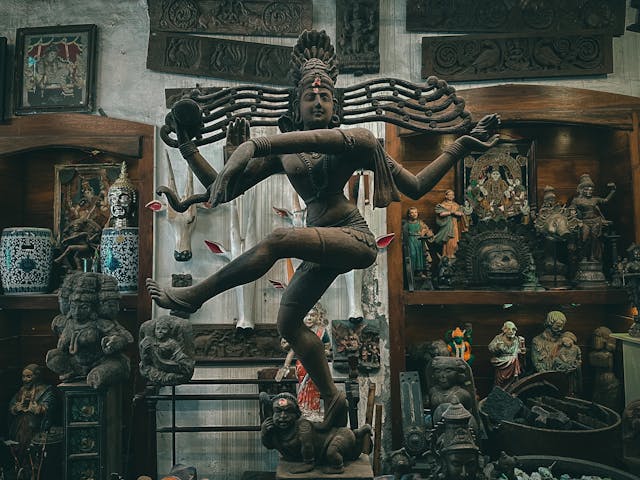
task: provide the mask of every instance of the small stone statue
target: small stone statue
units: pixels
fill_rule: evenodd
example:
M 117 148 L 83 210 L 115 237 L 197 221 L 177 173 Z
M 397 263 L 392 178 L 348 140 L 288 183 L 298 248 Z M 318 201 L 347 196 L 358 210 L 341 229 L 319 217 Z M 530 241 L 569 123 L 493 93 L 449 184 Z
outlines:
M 622 418 L 623 450 L 623 461 L 632 472 L 640 474 L 640 398 L 628 404 L 623 413 Z
M 442 480 L 484 480 L 480 460 L 480 450 L 476 444 L 473 432 L 470 426 L 471 414 L 459 402 L 455 402 L 443 413 L 444 430 L 437 439 L 435 451 L 438 462 L 436 469 L 428 478 Z
M 524 337 L 516 335 L 517 329 L 516 325 L 511 321 L 505 321 L 500 334 L 496 335 L 488 345 L 489 351 L 494 355 L 490 360 L 495 369 L 495 377 L 494 381 L 495 385 L 503 388 L 518 378 L 522 372 L 523 368 L 521 360 L 526 352 Z
M 110 187 L 108 191 L 108 198 L 110 213 L 109 226 L 119 228 L 136 226 L 138 192 L 128 176 L 126 162 L 123 162 L 121 166 L 121 172 L 119 177 Z
M 140 373 L 149 383 L 157 385 L 175 385 L 187 383 L 193 375 L 195 365 L 194 354 L 194 345 L 192 327 L 188 320 L 168 315 L 164 315 L 154 320 L 148 320 L 141 325 L 139 335 L 140 367 Z
M 117 281 L 112 277 L 103 274 L 78 272 L 66 276 L 60 291 L 59 303 L 62 314 L 55 317 L 51 329 L 59 336 L 57 348 L 48 351 L 46 358 L 47 367 L 59 374 L 62 381 L 86 379 L 88 385 L 98 388 L 119 382 L 128 378 L 130 371 L 129 360 L 123 352 L 127 345 L 133 342 L 133 336 L 116 321 L 119 308 L 119 295 Z
M 534 368 L 536 372 L 554 371 L 554 359 L 560 347 L 564 328 L 566 321 L 566 316 L 561 311 L 552 311 L 547 314 L 544 325 L 545 329 L 542 333 L 533 338 L 531 355 Z
M 325 473 L 340 473 L 344 471 L 344 462 L 355 460 L 359 457 L 363 450 L 364 440 L 371 435 L 371 427 L 367 425 L 355 430 L 344 427 L 335 427 L 325 430 L 318 429 L 319 425 L 302 417 L 296 398 L 288 392 L 283 392 L 272 398 L 273 415 L 264 420 L 261 426 L 261 438 L 265 448 L 278 450 L 285 461 L 296 462 L 296 466 L 289 473 L 300 473 L 312 471 L 316 466 L 321 467 Z
M 41 378 L 42 368 L 35 364 L 28 364 L 22 371 L 22 385 L 9 402 L 9 416 L 8 420 L 9 438 L 17 443 L 14 453 L 19 463 L 23 464 L 27 459 L 27 451 L 34 436 L 39 433 L 47 431 L 51 426 L 55 418 L 58 403 L 53 387 L 43 382 Z
M 455 398 L 468 410 L 476 416 L 478 409 L 470 366 L 461 358 L 457 357 L 435 356 L 431 362 L 428 369 L 427 378 L 428 387 L 427 398 L 425 402 L 427 407 L 434 411 L 442 404 L 447 403 L 453 403 Z
M 599 326 L 593 332 L 591 338 L 592 351 L 588 355 L 589 363 L 592 369 L 595 373 L 593 383 L 593 393 L 592 400 L 597 403 L 608 407 L 618 412 L 621 407 L 621 385 L 613 370 L 614 364 L 614 354 L 616 347 L 616 340 L 611 337 L 611 330 L 603 326 Z
M 566 330 L 561 336 L 559 344 L 553 356 L 552 370 L 559 371 L 563 371 L 568 373 L 569 381 L 569 394 L 573 395 L 581 392 L 582 378 L 582 358 L 581 351 L 577 343 L 577 338 L 575 334 Z

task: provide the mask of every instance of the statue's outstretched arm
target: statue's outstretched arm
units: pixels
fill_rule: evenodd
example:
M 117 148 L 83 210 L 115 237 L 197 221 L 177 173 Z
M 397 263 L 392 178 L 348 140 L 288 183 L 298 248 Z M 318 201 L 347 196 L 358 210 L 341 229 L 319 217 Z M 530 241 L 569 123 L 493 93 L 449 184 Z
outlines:
M 413 199 L 418 199 L 430 191 L 455 163 L 470 152 L 476 150 L 485 150 L 495 145 L 499 141 L 499 136 L 493 133 L 500 123 L 500 118 L 496 113 L 483 117 L 470 134 L 460 137 L 452 144 L 445 147 L 443 153 L 418 173 L 414 174 L 405 169 L 394 160 L 388 157 L 395 183 L 401 192 Z

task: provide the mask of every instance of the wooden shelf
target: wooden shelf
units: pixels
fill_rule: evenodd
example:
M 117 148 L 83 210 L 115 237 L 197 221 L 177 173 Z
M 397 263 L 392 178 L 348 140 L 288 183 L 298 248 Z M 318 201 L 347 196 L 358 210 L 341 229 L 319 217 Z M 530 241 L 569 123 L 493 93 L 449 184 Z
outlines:
M 618 304 L 628 302 L 628 294 L 624 289 L 612 289 L 586 290 L 556 290 L 534 291 L 493 291 L 471 290 L 447 290 L 403 292 L 403 301 L 405 305 L 432 305 L 451 304 L 455 305 L 522 304 L 556 305 L 561 304 Z
M 33 295 L 0 295 L 0 309 L 15 310 L 58 310 L 58 294 L 35 294 Z M 137 304 L 137 294 L 121 294 L 121 310 L 136 310 Z

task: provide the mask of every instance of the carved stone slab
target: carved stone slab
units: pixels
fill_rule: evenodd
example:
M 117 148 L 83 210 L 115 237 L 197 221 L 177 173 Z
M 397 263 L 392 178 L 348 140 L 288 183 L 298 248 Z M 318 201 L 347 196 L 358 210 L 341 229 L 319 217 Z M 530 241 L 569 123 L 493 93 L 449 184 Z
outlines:
M 361 75 L 365 73 L 378 73 L 380 69 L 379 40 L 379 0 L 336 0 L 336 41 L 340 72 Z
M 613 72 L 612 51 L 612 37 L 604 35 L 546 36 L 503 35 L 465 35 L 455 36 L 422 37 L 422 78 L 434 75 L 453 81 L 496 79 L 595 75 Z
M 284 353 L 280 343 L 280 338 L 275 325 L 267 324 L 257 324 L 252 331 L 237 329 L 233 325 L 221 324 L 193 324 L 195 351 L 195 362 L 220 361 L 227 359 L 275 359 L 284 358 Z
M 237 0 L 233 1 L 223 0 L 148 0 L 150 23 L 150 31 L 155 32 L 159 31 L 174 32 L 205 33 L 280 36 L 297 37 L 303 30 L 312 28 L 312 0 Z
M 625 14 L 625 0 L 565 0 L 561 2 L 553 0 L 539 0 L 524 2 L 505 0 L 407 0 L 406 21 L 408 31 L 429 32 L 479 32 L 548 33 L 555 32 L 565 34 L 571 34 L 580 32 L 601 33 L 605 32 L 618 36 L 624 34 Z
M 148 69 L 164 72 L 212 77 L 227 79 L 284 85 L 289 85 L 287 78 L 291 51 L 291 47 L 204 37 L 182 34 L 150 33 L 147 63 Z

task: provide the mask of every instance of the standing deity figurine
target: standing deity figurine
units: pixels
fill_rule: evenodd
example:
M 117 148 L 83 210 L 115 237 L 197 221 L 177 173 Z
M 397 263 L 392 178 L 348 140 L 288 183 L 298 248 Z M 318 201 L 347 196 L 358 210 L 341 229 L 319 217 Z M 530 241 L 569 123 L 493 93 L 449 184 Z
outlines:
M 560 343 L 557 345 L 553 360 L 552 370 L 567 372 L 569 380 L 569 394 L 579 394 L 582 386 L 582 356 L 580 348 L 577 344 L 577 336 L 572 332 L 566 331 L 561 334 Z
M 383 207 L 400 199 L 400 191 L 417 200 L 431 190 L 453 165 L 470 151 L 488 149 L 499 140 L 493 132 L 500 124 L 496 114 L 484 117 L 471 132 L 447 146 L 442 154 L 415 175 L 389 157 L 374 134 L 365 128 L 338 129 L 345 113 L 341 95 L 336 95 L 337 63 L 334 49 L 326 32 L 304 31 L 292 51 L 291 73 L 295 83 L 289 94 L 288 109 L 277 122 L 283 133 L 252 139 L 241 144 L 233 153 L 221 171 L 217 173 L 200 153 L 196 144 L 206 131 L 203 127 L 203 115 L 195 99 L 185 99 L 175 104 L 163 128 L 164 140 L 179 147 L 182 154 L 208 192 L 208 198 L 197 197 L 194 201 L 208 200 L 212 207 L 229 202 L 271 175 L 284 173 L 307 206 L 307 226 L 300 228 L 279 228 L 201 282 L 186 288 L 162 287 L 152 279 L 147 279 L 147 287 L 152 298 L 159 307 L 195 312 L 203 303 L 227 290 L 261 278 L 280 258 L 297 258 L 303 260 L 282 296 L 277 321 L 279 332 L 290 344 L 318 388 L 324 401 L 325 411 L 321 428 L 346 426 L 348 407 L 345 394 L 334 383 L 321 339 L 303 323 L 304 317 L 339 275 L 354 269 L 367 268 L 375 262 L 378 251 L 374 236 L 357 208 L 343 196 L 344 187 L 356 170 L 366 169 L 374 172 L 374 206 Z M 168 135 L 175 133 L 177 141 Z
M 455 201 L 455 194 L 453 190 L 446 190 L 444 200 L 435 206 L 436 219 L 439 229 L 434 238 L 434 242 L 442 244 L 442 255 L 451 259 L 455 257 L 461 235 L 468 230 L 467 216 L 462 206 Z
M 136 226 L 137 222 L 137 209 L 138 195 L 137 190 L 131 181 L 128 175 L 126 162 L 122 162 L 120 175 L 109 188 L 108 193 L 108 198 L 110 213 L 109 226 L 118 228 L 131 227 Z
M 495 385 L 503 388 L 518 379 L 523 370 L 523 358 L 526 351 L 524 337 L 516 335 L 517 331 L 516 325 L 511 321 L 506 321 L 503 325 L 501 332 L 492 339 L 488 346 L 489 351 L 494 355 L 490 360 L 495 369 L 495 377 L 494 381 Z
M 600 205 L 608 203 L 611 199 L 616 191 L 616 187 L 615 183 L 608 183 L 607 186 L 610 190 L 606 197 L 601 197 L 593 196 L 595 185 L 589 174 L 584 174 L 580 177 L 577 189 L 578 196 L 573 199 L 570 205 L 576 209 L 578 218 L 582 221 L 581 240 L 583 245 L 582 252 L 583 258 L 590 260 L 602 260 L 602 246 L 601 239 L 604 227 L 608 226 L 611 222 L 606 220 L 600 209 Z
M 406 217 L 402 227 L 402 237 L 406 271 L 411 281 L 409 283 L 414 285 L 421 280 L 425 285 L 425 289 L 432 289 L 431 278 L 431 268 L 432 258 L 426 242 L 433 242 L 434 238 L 434 234 L 427 224 L 419 218 L 419 213 L 417 207 L 409 207 L 406 213 Z

